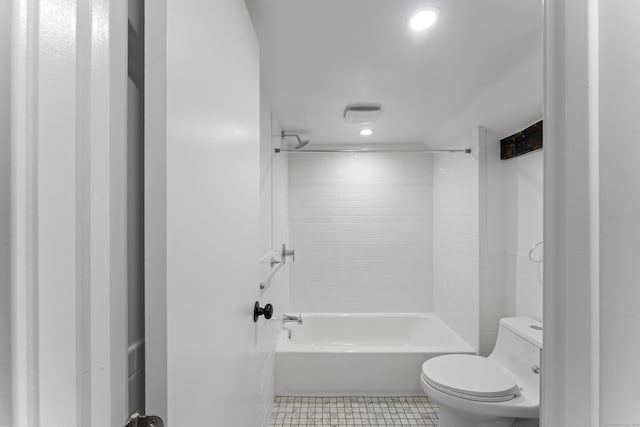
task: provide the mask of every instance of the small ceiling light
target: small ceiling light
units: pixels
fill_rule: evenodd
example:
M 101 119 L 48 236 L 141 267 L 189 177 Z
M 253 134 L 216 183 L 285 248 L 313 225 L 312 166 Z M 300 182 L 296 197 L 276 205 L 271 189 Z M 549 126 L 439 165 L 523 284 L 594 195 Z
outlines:
M 425 30 L 433 25 L 437 19 L 439 10 L 436 8 L 430 7 L 419 12 L 412 17 L 410 21 L 409 25 L 412 30 L 419 31 Z
M 360 135 L 365 136 L 369 136 L 373 134 L 373 130 L 372 130 L 368 128 L 365 128 L 360 131 Z

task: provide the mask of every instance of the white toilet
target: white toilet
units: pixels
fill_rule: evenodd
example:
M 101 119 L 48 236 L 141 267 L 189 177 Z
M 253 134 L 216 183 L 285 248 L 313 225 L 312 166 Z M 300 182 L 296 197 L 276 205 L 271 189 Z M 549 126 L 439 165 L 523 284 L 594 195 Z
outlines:
M 516 418 L 539 418 L 540 357 L 542 346 L 542 324 L 534 319 L 522 317 L 500 319 L 497 342 L 492 353 L 487 357 L 472 355 L 444 355 L 427 360 L 422 366 L 421 385 L 426 395 L 440 406 L 439 427 L 507 427 L 512 425 Z

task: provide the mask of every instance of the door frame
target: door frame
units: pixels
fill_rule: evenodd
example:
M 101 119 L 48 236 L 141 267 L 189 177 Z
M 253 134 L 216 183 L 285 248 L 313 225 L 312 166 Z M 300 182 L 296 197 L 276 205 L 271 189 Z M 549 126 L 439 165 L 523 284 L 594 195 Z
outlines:
M 101 427 L 123 425 L 127 419 L 126 220 L 127 3 L 115 0 L 12 0 L 12 138 L 12 334 L 14 426 L 56 425 Z
M 598 116 L 599 112 L 598 85 L 599 38 L 598 13 L 599 1 L 545 0 L 544 83 L 544 223 L 545 259 L 543 289 L 544 345 L 541 376 L 541 426 L 586 426 L 595 427 L 599 425 L 599 354 L 600 350 L 599 323 L 599 171 L 598 167 L 599 145 Z
M 12 328 L 14 425 L 21 426 L 58 425 L 79 426 L 89 424 L 95 427 L 121 425 L 126 421 L 126 298 L 125 182 L 127 13 L 125 3 L 114 0 L 13 0 L 12 60 Z M 589 191 L 572 207 L 585 206 L 591 214 L 587 221 L 571 229 L 573 234 L 553 232 L 564 223 L 571 223 L 576 217 L 564 199 L 576 185 L 565 178 L 566 167 L 597 174 L 593 159 L 597 150 L 597 19 L 598 1 L 545 0 L 545 140 L 545 233 L 547 265 L 545 269 L 545 347 L 542 375 L 542 423 L 557 426 L 579 413 L 588 425 L 598 424 L 598 268 L 597 186 L 591 174 Z M 568 137 L 587 141 L 591 155 L 579 160 L 566 155 Z M 580 281 L 568 280 L 564 262 L 572 262 L 571 271 L 586 271 L 586 286 L 579 288 Z M 585 385 L 570 364 L 589 355 L 582 368 L 590 373 Z M 584 311 L 571 311 L 576 297 L 588 302 Z M 580 411 L 572 402 L 591 402 L 592 411 Z M 578 321 L 584 327 L 581 334 L 573 334 L 578 328 L 570 327 Z M 60 107 L 62 101 L 72 106 L 71 111 Z M 573 248 L 589 248 L 577 254 Z M 579 80 L 588 86 L 572 85 Z M 51 34 L 59 34 L 58 44 Z

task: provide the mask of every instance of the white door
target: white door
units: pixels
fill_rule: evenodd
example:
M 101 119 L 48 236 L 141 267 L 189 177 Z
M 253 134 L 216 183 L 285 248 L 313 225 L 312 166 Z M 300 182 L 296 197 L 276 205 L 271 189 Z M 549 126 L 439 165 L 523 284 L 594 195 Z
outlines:
M 18 426 L 121 426 L 127 421 L 127 243 L 127 3 L 113 0 L 54 0 L 50 1 L 14 0 L 12 4 L 12 277 L 13 425 Z M 146 263 L 147 413 L 163 416 L 169 426 L 207 425 L 252 427 L 260 424 L 257 334 L 251 311 L 258 294 L 259 227 L 259 63 L 257 42 L 243 0 L 156 0 L 148 2 L 148 20 L 146 149 Z
M 146 277 L 147 413 L 162 416 L 169 427 L 196 425 L 252 427 L 260 425 L 259 359 L 256 347 L 257 329 L 252 317 L 252 307 L 258 296 L 259 264 L 259 54 L 257 41 L 244 2 L 240 0 L 165 0 L 146 3 Z

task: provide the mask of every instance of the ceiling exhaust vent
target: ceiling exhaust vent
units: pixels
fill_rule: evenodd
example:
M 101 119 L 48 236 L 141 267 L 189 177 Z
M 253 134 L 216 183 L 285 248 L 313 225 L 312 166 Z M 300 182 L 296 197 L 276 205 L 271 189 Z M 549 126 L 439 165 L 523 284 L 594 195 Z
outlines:
M 379 117 L 381 113 L 381 106 L 378 104 L 357 104 L 353 105 L 348 105 L 345 110 L 344 115 L 344 121 L 347 123 L 370 124 L 375 122 Z

